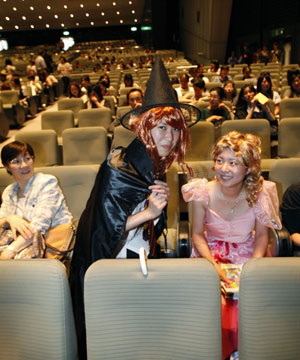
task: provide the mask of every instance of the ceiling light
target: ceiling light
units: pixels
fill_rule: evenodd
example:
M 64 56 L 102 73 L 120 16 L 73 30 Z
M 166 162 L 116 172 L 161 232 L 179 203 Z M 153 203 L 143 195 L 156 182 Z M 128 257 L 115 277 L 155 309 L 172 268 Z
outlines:
M 85 6 L 82 4 L 80 4 L 80 7 L 83 8 Z
M 38 17 L 41 21 L 42 17 L 40 14 Z
M 10 21 L 10 18 L 7 16 L 4 18 L 8 21 Z
M 15 25 L 15 29 L 17 29 L 18 31 L 19 27 L 18 25 L 17 25 Z
M 33 30 L 34 29 L 34 25 L 31 24 L 30 26 Z
M 64 8 L 67 9 L 69 7 L 66 5 L 64 5 Z
M 101 15 L 104 16 L 106 14 L 103 12 L 101 12 Z
M 33 11 L 34 11 L 34 7 L 32 6 L 30 6 L 30 10 Z
M 48 10 L 51 10 L 51 6 L 49 4 L 47 7 Z
M 64 23 L 61 23 L 61 27 L 64 27 L 65 26 Z
M 89 13 L 86 13 L 85 16 L 88 17 L 89 17 Z
M 26 16 L 22 16 L 22 20 L 26 20 Z
M 106 24 L 109 24 L 109 21 L 105 21 Z
M 138 22 L 138 20 L 136 19 L 134 19 L 134 22 Z
M 132 1 L 129 1 L 129 5 L 132 5 Z
M 116 6 L 116 2 L 111 3 L 114 5 L 112 6 Z
M 70 17 L 73 18 L 74 18 L 74 14 L 70 14 Z
M 132 14 L 135 14 L 135 10 L 132 10 Z
M 119 15 L 120 13 L 121 12 L 117 11 L 116 14 Z
M 100 3 L 97 3 L 96 6 L 99 7 L 100 5 Z
M 3 28 L 4 27 L 0 26 L 0 30 L 3 30 Z
M 79 23 L 77 21 L 76 26 L 79 26 Z
M 94 24 L 93 20 L 90 24 L 93 26 Z
M 58 16 L 57 13 L 56 15 L 55 13 L 54 18 L 56 18 L 57 20 Z
M 123 20 L 120 20 L 120 23 L 123 23 Z
M 17 8 L 15 7 L 11 8 L 15 11 L 17 11 Z
M 46 24 L 46 28 L 49 28 L 51 26 L 48 24 Z
M 63 35 L 65 36 L 69 36 L 70 34 L 70 32 L 68 31 L 63 31 Z

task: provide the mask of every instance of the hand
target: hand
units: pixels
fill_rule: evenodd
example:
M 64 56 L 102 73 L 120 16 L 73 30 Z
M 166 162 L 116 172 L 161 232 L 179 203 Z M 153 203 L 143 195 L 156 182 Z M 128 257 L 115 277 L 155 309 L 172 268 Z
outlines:
M 170 191 L 169 187 L 167 183 L 160 180 L 156 180 L 154 181 L 155 185 L 153 185 L 149 186 L 149 189 L 152 190 L 152 194 L 154 192 L 156 192 L 162 195 L 166 195 L 167 202 L 169 200 L 170 192 Z
M 98 101 L 98 98 L 95 96 L 90 96 L 90 100 L 95 103 L 99 102 Z
M 206 119 L 207 122 L 212 122 L 222 120 L 223 118 L 222 116 L 214 115 L 211 116 Z
M 170 191 L 168 185 L 164 182 L 159 180 L 155 180 L 155 185 L 150 186 L 149 189 L 153 191 L 152 192 L 148 199 L 149 202 L 147 210 L 150 214 L 150 216 L 152 220 L 156 218 L 160 215 L 167 204 L 170 195 Z
M 16 240 L 18 235 L 17 233 L 19 233 L 24 239 L 29 240 L 32 236 L 34 232 L 34 230 L 28 222 L 21 217 L 17 215 L 11 215 L 6 218 L 6 220 L 9 224 L 13 234 L 14 239 Z
M 13 251 L 6 248 L 0 253 L 0 259 L 13 259 L 15 257 L 16 253 Z

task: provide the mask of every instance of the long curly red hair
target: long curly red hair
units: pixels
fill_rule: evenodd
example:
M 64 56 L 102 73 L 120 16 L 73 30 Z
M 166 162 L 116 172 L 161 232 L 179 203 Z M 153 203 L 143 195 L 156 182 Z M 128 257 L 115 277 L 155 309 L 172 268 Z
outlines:
M 183 171 L 185 166 L 191 175 L 193 175 L 192 168 L 184 162 L 184 158 L 186 149 L 190 142 L 190 137 L 187 124 L 181 111 L 177 108 L 167 106 L 169 107 L 159 107 L 153 108 L 142 114 L 135 120 L 132 126 L 138 137 L 146 146 L 147 152 L 153 162 L 156 176 L 159 177 L 165 174 L 173 162 L 177 161 Z M 169 126 L 180 129 L 180 135 L 177 144 L 168 156 L 164 157 L 159 156 L 155 143 L 151 134 L 151 130 L 159 124 L 164 119 Z

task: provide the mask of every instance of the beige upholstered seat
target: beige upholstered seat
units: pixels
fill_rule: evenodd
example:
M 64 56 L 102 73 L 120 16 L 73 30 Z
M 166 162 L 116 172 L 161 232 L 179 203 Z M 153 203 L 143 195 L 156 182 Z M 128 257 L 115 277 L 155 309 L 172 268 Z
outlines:
M 70 293 L 65 268 L 58 260 L 38 259 L 34 260 L 0 260 L 0 285 L 1 289 L 0 296 L 0 348 L 0 360 L 39 360 L 43 359 L 52 360 L 77 360 L 77 348 L 74 321 Z
M 49 111 L 42 113 L 41 118 L 41 125 L 42 129 L 54 129 L 58 137 L 62 137 L 62 131 L 67 128 L 73 128 L 74 126 L 74 115 L 72 111 L 70 110 L 61 110 L 57 111 Z
M 135 132 L 131 131 L 127 129 L 122 126 L 116 126 L 114 130 L 113 140 L 111 145 L 111 149 L 115 148 L 119 146 L 127 147 L 136 136 Z
M 94 109 L 83 109 L 79 111 L 78 116 L 78 126 L 81 127 L 99 126 L 104 127 L 107 131 L 112 121 L 112 114 L 110 109 L 106 108 L 96 108 Z
M 115 97 L 111 95 L 107 95 L 102 98 L 109 104 L 109 107 L 111 110 L 112 115 L 114 116 L 116 111 L 115 106 Z
M 300 177 L 300 158 L 292 158 L 288 159 L 277 159 L 272 165 L 270 169 L 269 178 L 272 182 L 273 180 L 276 184 L 280 203 L 285 191 L 290 185 L 299 181 Z
M 63 144 L 63 161 L 64 165 L 82 165 L 91 164 L 100 165 L 105 159 L 108 153 L 108 148 L 107 131 L 102 127 L 87 127 L 68 129 L 64 130 L 62 134 Z
M 58 149 L 58 145 L 56 132 L 50 129 L 48 130 L 24 131 L 16 133 L 15 140 L 19 141 L 23 141 L 29 143 L 33 149 L 35 154 L 35 167 L 44 166 L 49 166 L 56 165 L 60 164 L 60 157 Z
M 213 124 L 209 122 L 199 122 L 190 128 L 191 143 L 187 149 L 186 155 L 185 157 L 185 161 L 193 161 L 208 160 L 212 157 L 210 155 L 215 139 L 215 129 Z
M 280 103 L 280 118 L 282 119 L 292 117 L 298 117 L 300 113 L 300 99 L 298 98 L 289 98 L 287 99 L 282 99 L 282 101 Z
M 23 124 L 25 120 L 25 110 L 23 106 L 19 104 L 19 91 L 15 90 L 2 90 L 4 91 L 0 91 L 0 102 L 1 100 L 3 110 L 5 114 L 9 121 L 9 124 L 15 126 L 15 125 L 19 126 Z
M 170 359 L 174 360 L 203 359 L 221 359 L 221 339 L 220 284 L 218 275 L 211 263 L 203 259 L 171 259 L 149 260 L 148 265 L 149 272 L 147 278 L 141 273 L 139 259 L 114 259 L 95 262 L 87 271 L 85 278 L 85 306 L 87 337 L 87 351 L 89 360 L 99 359 L 101 353 L 101 359 L 128 360 Z
M 262 258 L 249 260 L 243 267 L 240 281 L 239 302 L 239 358 L 245 360 L 251 360 L 255 359 L 266 360 L 282 360 L 284 359 L 295 360 L 299 359 L 300 317 L 300 258 Z
M 288 157 L 300 157 L 300 148 L 299 144 L 300 134 L 300 112 L 298 113 L 299 117 L 295 118 L 286 118 L 281 120 L 279 124 L 278 131 L 278 156 L 283 158 Z
M 58 110 L 72 110 L 74 114 L 74 119 L 77 119 L 78 117 L 78 113 L 83 107 L 84 109 L 84 104 L 81 98 L 69 98 L 67 99 L 62 99 L 57 102 L 57 106 Z
M 42 168 L 36 168 L 34 172 L 40 172 L 50 174 L 56 176 L 58 180 L 60 186 L 65 196 L 66 201 L 69 209 L 75 219 L 79 219 L 85 207 L 87 201 L 91 192 L 98 170 L 98 166 L 88 165 L 77 165 L 67 166 L 58 166 Z

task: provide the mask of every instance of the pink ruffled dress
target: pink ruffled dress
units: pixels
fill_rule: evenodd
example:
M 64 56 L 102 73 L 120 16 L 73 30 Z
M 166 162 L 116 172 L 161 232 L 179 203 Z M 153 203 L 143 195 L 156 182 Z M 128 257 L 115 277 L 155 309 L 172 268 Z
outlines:
M 232 220 L 225 220 L 217 213 L 210 208 L 210 202 L 208 188 L 206 179 L 193 179 L 182 187 L 182 193 L 185 201 L 202 201 L 206 206 L 205 220 L 206 236 L 207 242 L 214 259 L 219 263 L 243 264 L 252 257 L 255 237 L 254 230 L 256 220 L 268 227 L 276 229 L 281 229 L 281 223 L 278 214 L 279 202 L 275 183 L 268 181 L 264 181 L 262 190 L 259 194 L 257 204 Z M 223 348 L 223 358 L 228 357 L 232 352 L 238 348 L 238 303 L 236 300 L 226 299 L 222 295 L 222 326 Z M 193 248 L 191 257 L 200 257 L 197 249 Z

